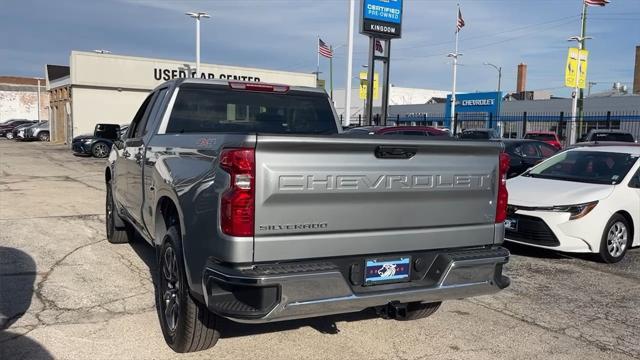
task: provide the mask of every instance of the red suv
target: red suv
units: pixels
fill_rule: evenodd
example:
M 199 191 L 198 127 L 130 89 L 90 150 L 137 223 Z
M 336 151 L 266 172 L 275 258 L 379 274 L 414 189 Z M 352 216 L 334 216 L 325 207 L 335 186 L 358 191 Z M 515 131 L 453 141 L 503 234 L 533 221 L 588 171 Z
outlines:
M 562 150 L 562 145 L 556 133 L 552 132 L 544 131 L 533 131 L 531 132 L 527 132 L 524 137 L 525 139 L 529 139 L 541 141 L 553 146 L 559 150 Z

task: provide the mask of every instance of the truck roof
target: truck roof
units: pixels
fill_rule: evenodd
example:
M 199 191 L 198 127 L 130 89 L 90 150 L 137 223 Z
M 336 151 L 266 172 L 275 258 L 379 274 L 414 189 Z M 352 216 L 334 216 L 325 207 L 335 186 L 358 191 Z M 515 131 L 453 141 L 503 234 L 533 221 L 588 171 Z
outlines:
M 238 81 L 232 80 L 210 79 L 186 78 L 175 78 L 177 79 L 170 80 L 158 86 L 157 88 L 173 83 L 175 86 L 179 86 L 183 84 L 192 84 L 215 85 L 227 85 L 227 87 L 230 83 L 253 84 L 268 85 L 279 86 L 286 86 L 290 88 L 288 90 L 309 92 L 326 94 L 325 90 L 321 88 L 302 86 L 291 86 L 291 85 L 275 83 L 257 82 Z

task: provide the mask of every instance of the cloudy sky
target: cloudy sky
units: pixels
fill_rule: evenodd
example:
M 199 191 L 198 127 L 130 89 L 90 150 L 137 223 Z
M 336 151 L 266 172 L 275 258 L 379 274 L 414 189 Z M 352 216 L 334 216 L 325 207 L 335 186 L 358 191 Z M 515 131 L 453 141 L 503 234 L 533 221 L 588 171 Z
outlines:
M 194 22 L 182 13 L 195 10 L 209 12 L 213 17 L 202 22 L 202 62 L 306 72 L 314 72 L 316 64 L 316 36 L 337 47 L 334 65 L 334 77 L 337 87 L 344 85 L 346 61 L 345 50 L 348 6 L 345 0 L 3 0 L 0 28 L 0 75 L 42 76 L 44 64 L 68 64 L 71 50 L 107 49 L 116 54 L 187 60 L 194 59 Z M 549 89 L 558 95 L 568 95 L 562 86 L 568 36 L 579 35 L 581 0 L 459 0 L 467 26 L 460 33 L 460 52 L 464 53 L 459 70 L 460 91 L 494 90 L 498 72 L 482 63 L 490 62 L 503 67 L 503 91 L 514 91 L 516 65 L 522 61 L 529 65 L 528 89 Z M 445 55 L 453 49 L 456 8 L 455 0 L 405 0 L 403 38 L 392 42 L 391 83 L 398 86 L 438 89 L 451 89 L 451 65 Z M 612 0 L 606 8 L 589 8 L 588 35 L 593 37 L 586 47 L 591 51 L 588 79 L 597 83 L 593 91 L 607 90 L 615 80 L 631 86 L 635 46 L 640 44 L 640 0 Z M 356 32 L 354 68 L 366 63 L 366 38 Z M 328 77 L 328 61 L 322 60 L 321 71 Z

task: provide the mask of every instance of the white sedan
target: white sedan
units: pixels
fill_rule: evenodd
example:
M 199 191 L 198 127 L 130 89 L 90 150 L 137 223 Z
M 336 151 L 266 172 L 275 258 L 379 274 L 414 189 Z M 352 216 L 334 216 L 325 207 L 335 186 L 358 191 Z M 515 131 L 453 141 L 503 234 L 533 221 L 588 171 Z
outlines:
M 629 247 L 640 246 L 640 160 L 640 146 L 598 146 L 594 147 L 580 147 L 562 152 L 541 163 L 517 177 L 507 181 L 509 196 L 509 210 L 505 226 L 505 239 L 512 242 L 565 252 L 584 253 L 597 253 L 604 262 L 613 263 L 621 260 Z

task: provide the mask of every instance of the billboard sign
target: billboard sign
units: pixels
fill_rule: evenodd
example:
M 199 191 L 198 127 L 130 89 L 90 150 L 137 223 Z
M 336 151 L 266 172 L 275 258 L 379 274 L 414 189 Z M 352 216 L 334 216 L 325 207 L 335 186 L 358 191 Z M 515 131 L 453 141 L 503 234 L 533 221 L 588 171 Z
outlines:
M 401 31 L 403 4 L 403 0 L 361 0 L 360 33 L 381 38 L 401 38 Z

